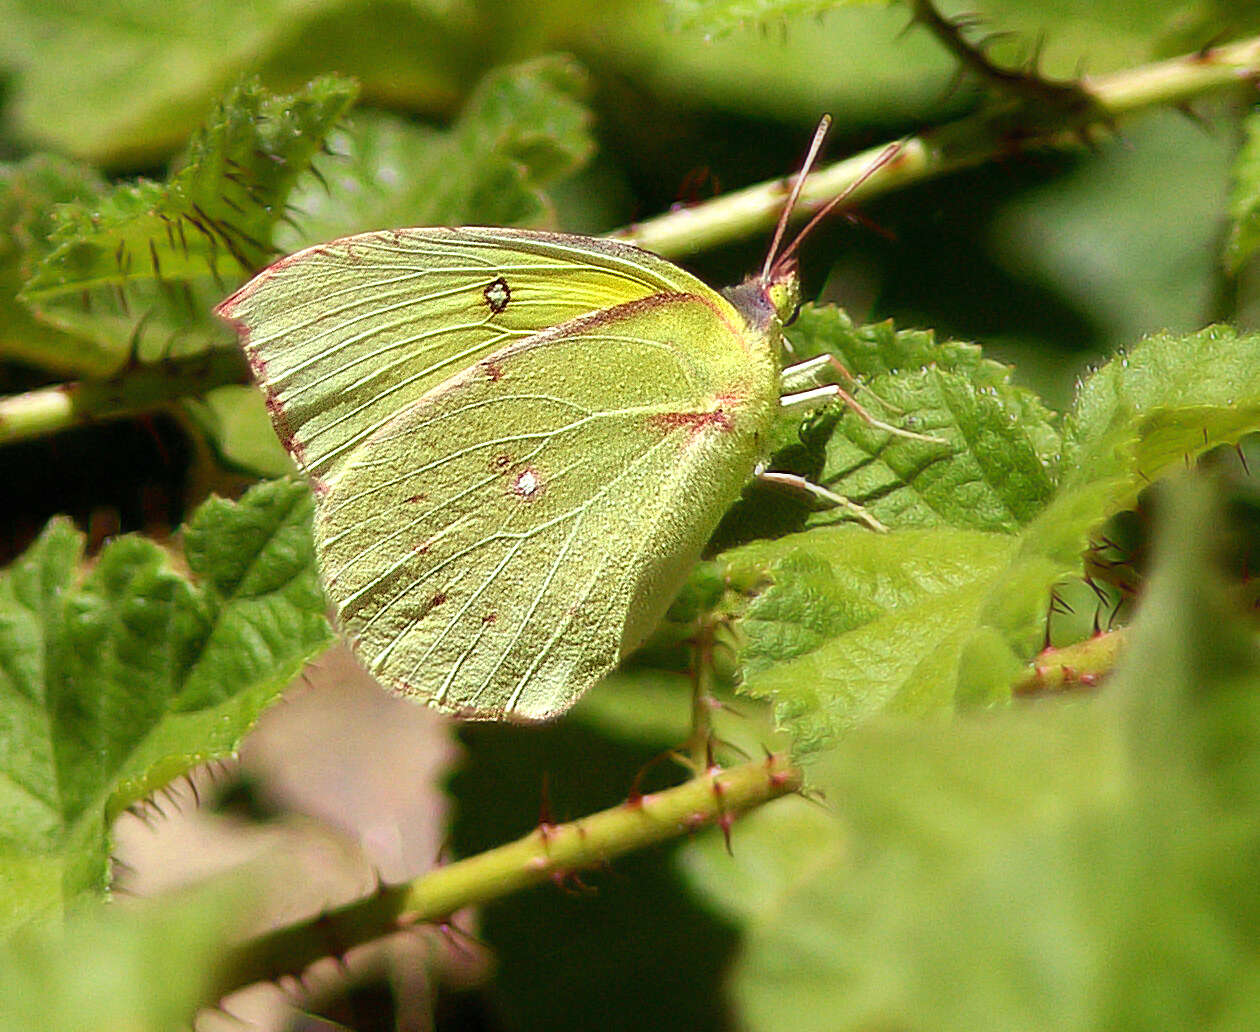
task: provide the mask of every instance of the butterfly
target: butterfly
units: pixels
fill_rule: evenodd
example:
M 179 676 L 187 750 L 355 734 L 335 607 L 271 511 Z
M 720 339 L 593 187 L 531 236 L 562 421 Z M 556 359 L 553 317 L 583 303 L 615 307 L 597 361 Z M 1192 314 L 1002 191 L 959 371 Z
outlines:
M 776 255 L 789 212 L 825 132 L 821 125 L 760 273 L 721 292 L 657 255 L 611 239 L 507 228 L 417 228 L 363 233 L 305 249 L 275 262 L 219 305 L 216 312 L 236 328 L 279 438 L 314 488 L 316 558 L 341 631 L 368 672 L 395 692 L 468 719 L 546 720 L 565 711 L 651 633 L 726 509 L 735 501 L 762 459 L 780 398 L 782 328 L 800 302 L 794 243 Z

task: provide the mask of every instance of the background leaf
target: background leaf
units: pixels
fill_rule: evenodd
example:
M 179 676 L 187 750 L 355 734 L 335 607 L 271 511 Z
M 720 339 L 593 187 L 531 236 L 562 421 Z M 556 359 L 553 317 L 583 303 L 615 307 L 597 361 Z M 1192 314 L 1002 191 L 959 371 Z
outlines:
M 1236 274 L 1260 247 L 1260 113 L 1253 112 L 1242 124 L 1246 137 L 1234 166 L 1233 187 L 1230 202 L 1231 228 L 1225 251 L 1226 266 Z
M 92 167 L 49 155 L 36 155 L 17 163 L 0 166 L 0 249 L 0 356 L 42 364 L 58 372 L 107 372 L 113 359 L 93 341 L 68 334 L 37 321 L 16 296 L 36 265 L 53 248 L 49 238 L 54 228 L 56 205 L 75 202 L 89 203 L 106 190 L 102 177 Z
M 335 156 L 322 156 L 315 161 L 320 180 L 306 179 L 290 199 L 298 216 L 295 226 L 281 227 L 277 245 L 286 251 L 333 238 L 377 228 L 465 224 L 542 225 L 555 221 L 551 202 L 544 190 L 584 165 L 595 146 L 588 128 L 592 116 L 582 102 L 587 91 L 586 74 L 571 58 L 549 57 L 491 71 L 477 86 L 449 130 L 439 131 L 379 113 L 360 114 L 330 136 L 329 145 Z
M 680 28 L 717 32 L 765 23 L 773 19 L 811 15 L 818 16 L 846 5 L 884 3 L 888 0 L 668 0 L 667 6 L 674 24 Z
M 0 803 L 3 928 L 57 916 L 64 908 L 106 888 L 109 824 L 120 811 L 157 790 L 198 762 L 231 754 L 262 709 L 330 637 L 314 569 L 310 532 L 311 500 L 305 485 L 277 480 L 255 488 L 238 504 L 212 500 L 201 508 L 184 531 L 184 554 L 192 579 L 172 569 L 170 556 L 154 542 L 134 535 L 112 541 L 89 567 L 83 567 L 83 537 L 64 521 L 55 522 L 0 581 L 0 710 L 5 724 L 0 761 L 6 787 Z
M 170 155 L 210 112 L 214 101 L 244 74 L 261 71 L 274 89 L 293 89 L 312 76 L 337 67 L 365 83 L 372 96 L 407 99 L 429 111 L 440 110 L 457 96 L 472 48 L 470 9 L 463 4 L 400 0 L 266 0 L 216 0 L 208 5 L 187 0 L 155 4 L 108 0 L 104 3 L 71 2 L 54 8 L 35 0 L 5 0 L 4 15 L 9 28 L 0 49 L 7 64 L 20 70 L 16 112 L 17 132 L 38 143 L 112 166 L 141 166 Z
M 267 96 L 257 85 L 242 87 L 228 97 L 202 133 L 191 142 L 178 168 L 165 185 L 147 181 L 121 185 L 88 203 L 61 208 L 51 238 L 52 248 L 25 284 L 21 297 L 42 319 L 62 329 L 88 338 L 113 358 L 111 372 L 128 360 L 151 362 L 170 355 L 184 355 L 227 344 L 231 337 L 209 311 L 230 285 L 273 258 L 271 231 L 283 214 L 288 193 L 322 143 L 324 135 L 353 99 L 355 87 L 343 80 L 328 77 L 294 96 Z
M 1213 278 L 1224 220 L 1229 167 L 1235 143 L 1206 134 L 1190 120 L 1172 111 L 1151 112 L 1124 129 L 1131 148 L 1109 150 L 1102 160 L 1066 174 L 1008 204 L 991 229 L 990 248 L 1022 279 L 1045 283 L 1091 320 L 1097 349 L 1105 354 L 1154 332 L 1187 333 L 1213 318 Z M 1165 211 L 1176 207 L 1178 218 L 1149 218 L 1151 211 Z

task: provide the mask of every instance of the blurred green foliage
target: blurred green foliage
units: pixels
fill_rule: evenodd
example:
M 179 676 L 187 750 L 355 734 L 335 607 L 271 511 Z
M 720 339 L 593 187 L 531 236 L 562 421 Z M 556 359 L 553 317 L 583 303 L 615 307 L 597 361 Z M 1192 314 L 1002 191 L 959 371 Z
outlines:
M 685 641 L 698 613 L 721 616 L 719 673 L 744 684 L 718 731 L 747 747 L 776 741 L 766 697 L 828 800 L 782 802 L 735 825 L 733 861 L 715 832 L 598 875 L 596 899 L 540 890 L 486 910 L 484 932 L 501 966 L 486 994 L 496 1028 L 1248 1028 L 1255 1025 L 1256 655 L 1244 575 L 1255 538 L 1249 473 L 1235 469 L 1225 504 L 1191 488 L 1166 501 L 1153 586 L 1128 562 L 1141 598 L 1130 659 L 1101 698 L 916 724 L 894 718 L 1005 700 L 1012 678 L 1046 639 L 1052 589 L 1083 574 L 1082 553 L 1130 507 L 1140 516 L 1131 554 L 1151 552 L 1148 481 L 1237 440 L 1260 423 L 1255 334 L 1258 173 L 1255 95 L 1241 90 L 1135 118 L 1079 154 L 1011 151 L 979 168 L 902 190 L 820 230 L 803 253 L 807 306 L 791 338 L 799 356 L 830 352 L 946 447 L 887 439 L 839 408 L 775 428 L 779 463 L 864 501 L 895 533 L 876 539 L 807 504 L 749 489 L 655 642 L 555 728 L 467 731 L 468 762 L 453 783 L 456 849 L 473 852 L 531 828 L 544 771 L 557 775 L 560 818 L 617 802 L 649 758 L 687 734 Z M 0 1 L 4 117 L 0 132 L 0 396 L 85 375 L 88 395 L 149 412 L 148 380 L 175 360 L 236 353 L 209 306 L 277 254 L 356 230 L 425 223 L 522 224 L 593 233 L 793 171 L 817 117 L 832 113 L 831 154 L 933 128 L 977 109 L 988 94 L 899 3 L 512 0 Z M 243 370 L 207 363 L 204 390 L 115 428 L 92 425 L 0 450 L 0 477 L 10 486 L 0 550 L 13 563 L 0 584 L 0 890 L 5 928 L 52 917 L 104 888 L 111 817 L 201 759 L 226 755 L 327 631 L 310 561 L 303 488 L 272 481 L 233 504 L 203 500 L 289 468 Z M 170 1028 L 203 993 L 217 916 L 109 926 L 92 910 L 63 940 L 15 940 L 6 959 L 0 1028 L 31 1027 L 30 1000 L 60 995 L 46 1027 Z M 1260 12 L 1247 0 L 985 0 L 941 7 L 984 18 L 971 34 L 997 63 L 1063 80 L 1131 67 L 1260 30 Z M 759 266 L 766 242 L 752 239 L 696 258 L 688 267 L 717 285 Z M 107 984 L 119 1012 L 93 1010 L 92 985 Z M 64 521 L 38 531 L 57 512 L 95 528 L 86 541 Z M 188 514 L 182 549 L 166 547 L 166 528 Z M 101 547 L 100 529 L 149 531 Z M 1107 599 L 1074 615 L 1080 638 Z

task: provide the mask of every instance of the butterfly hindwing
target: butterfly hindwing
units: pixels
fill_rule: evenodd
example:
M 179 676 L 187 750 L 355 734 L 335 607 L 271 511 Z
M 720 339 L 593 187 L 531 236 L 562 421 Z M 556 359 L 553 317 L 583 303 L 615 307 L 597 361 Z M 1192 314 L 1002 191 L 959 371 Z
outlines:
M 732 307 L 706 288 L 705 294 L 657 291 L 506 344 L 398 410 L 359 439 L 334 480 L 317 493 L 317 540 L 322 570 L 342 628 L 371 672 L 394 690 L 471 717 L 540 720 L 563 711 L 650 631 L 727 505 L 737 496 L 757 459 L 777 398 L 777 373 L 769 351 L 751 347 Z
M 485 356 L 539 331 L 577 317 L 662 292 L 713 293 L 692 276 L 654 255 L 616 242 L 522 230 L 463 228 L 423 228 L 361 234 L 313 247 L 276 262 L 218 308 L 237 328 L 281 440 L 300 467 L 318 481 L 333 481 L 352 452 L 416 399 Z

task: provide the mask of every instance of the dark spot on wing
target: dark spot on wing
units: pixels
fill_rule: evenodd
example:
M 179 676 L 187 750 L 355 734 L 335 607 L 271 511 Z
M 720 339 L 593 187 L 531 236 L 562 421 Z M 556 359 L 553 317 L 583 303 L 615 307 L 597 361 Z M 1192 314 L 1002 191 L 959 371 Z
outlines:
M 651 425 L 669 431 L 682 428 L 688 429 L 694 434 L 706 429 L 729 430 L 732 426 L 730 416 L 720 408 L 710 412 L 674 412 L 662 413 L 652 417 L 650 421 Z
M 487 376 L 492 381 L 497 381 L 502 377 L 503 373 L 502 366 L 492 358 L 484 360 L 483 367 Z
M 511 293 L 507 283 L 503 277 L 499 277 L 487 286 L 483 292 L 483 296 L 492 313 L 498 314 L 505 310 L 511 300 Z
M 498 615 L 496 611 L 491 611 L 482 618 L 482 624 L 492 624 L 496 622 L 498 618 Z
M 409 503 L 418 503 L 424 501 L 427 496 L 421 493 L 414 494 L 405 500 Z
M 420 611 L 417 615 L 418 619 L 425 616 L 438 606 L 442 604 L 447 600 L 447 596 L 445 592 L 439 591 L 433 595 L 421 606 Z
M 504 453 L 496 456 L 492 459 L 489 465 L 492 472 L 502 472 L 508 469 L 512 463 L 512 457 L 508 454 Z

